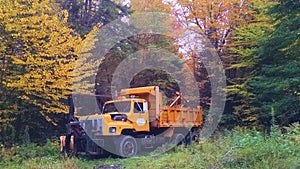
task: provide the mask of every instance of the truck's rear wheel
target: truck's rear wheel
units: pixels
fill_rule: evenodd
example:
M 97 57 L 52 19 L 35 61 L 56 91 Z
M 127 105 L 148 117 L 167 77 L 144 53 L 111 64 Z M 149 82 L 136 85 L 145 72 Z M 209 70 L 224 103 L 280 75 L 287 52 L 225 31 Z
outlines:
M 194 132 L 191 136 L 192 141 L 197 142 L 199 142 L 200 141 L 199 136 L 199 134 L 195 133 Z
M 185 136 L 184 135 L 180 133 L 177 133 L 173 135 L 172 143 L 178 146 L 179 145 L 185 146 L 186 144 L 185 140 Z
M 127 158 L 135 156 L 137 153 L 137 143 L 134 137 L 130 136 L 122 136 L 120 139 L 120 141 L 118 147 L 118 155 L 121 155 L 119 156 Z

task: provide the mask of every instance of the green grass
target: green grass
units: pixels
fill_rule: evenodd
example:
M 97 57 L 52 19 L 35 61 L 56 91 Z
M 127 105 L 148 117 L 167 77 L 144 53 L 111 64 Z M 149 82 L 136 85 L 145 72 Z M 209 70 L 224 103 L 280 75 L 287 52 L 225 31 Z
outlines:
M 260 133 L 255 131 L 248 131 L 236 130 L 219 134 L 217 139 L 211 140 L 204 140 L 198 144 L 193 144 L 185 148 L 179 147 L 174 150 L 161 154 L 152 154 L 148 156 L 137 157 L 126 159 L 114 159 L 110 158 L 94 160 L 90 160 L 81 158 L 73 158 L 69 159 L 62 156 L 58 151 L 59 146 L 57 142 L 48 142 L 45 146 L 41 147 L 31 144 L 25 145 L 8 150 L 2 150 L 0 160 L 0 168 L 15 169 L 58 169 L 62 168 L 79 169 L 88 169 L 103 165 L 107 166 L 120 164 L 122 168 L 131 169 L 165 169 L 184 168 L 188 169 L 215 168 L 234 168 L 280 169 L 291 168 L 300 169 L 300 128 L 298 126 L 289 128 L 287 134 L 282 134 L 278 131 L 274 131 L 268 136 L 264 136 Z

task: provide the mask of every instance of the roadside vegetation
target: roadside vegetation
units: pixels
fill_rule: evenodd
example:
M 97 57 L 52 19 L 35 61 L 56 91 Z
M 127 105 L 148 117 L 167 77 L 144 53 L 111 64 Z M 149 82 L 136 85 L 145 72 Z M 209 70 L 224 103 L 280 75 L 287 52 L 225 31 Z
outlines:
M 1 149 L 0 167 L 10 169 L 44 169 L 42 168 L 53 169 L 67 168 L 76 169 L 88 169 L 92 168 L 101 169 L 110 169 L 124 168 L 128 169 L 143 168 L 153 169 L 178 168 L 210 168 L 214 169 L 221 168 L 270 168 L 274 169 L 279 168 L 300 168 L 300 126 L 295 124 L 288 128 L 284 128 L 284 134 L 275 127 L 274 127 L 269 135 L 265 135 L 260 132 L 238 128 L 232 131 L 226 131 L 217 133 L 211 138 L 207 140 L 203 140 L 198 144 L 193 144 L 185 148 L 179 147 L 173 150 L 163 153 L 155 152 L 148 156 L 136 157 L 127 159 L 111 158 L 98 159 L 78 158 L 67 158 L 59 152 L 59 145 L 57 141 L 49 141 L 43 146 L 38 146 L 32 143 L 19 146 L 15 146 L 10 149 Z

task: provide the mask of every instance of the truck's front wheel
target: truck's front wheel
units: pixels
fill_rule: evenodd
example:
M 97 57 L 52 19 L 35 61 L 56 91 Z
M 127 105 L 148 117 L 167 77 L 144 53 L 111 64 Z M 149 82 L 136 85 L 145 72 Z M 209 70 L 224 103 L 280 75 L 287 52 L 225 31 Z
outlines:
M 121 155 L 119 156 L 127 158 L 135 156 L 137 153 L 137 143 L 134 137 L 130 136 L 121 136 L 119 144 L 117 147 L 118 147 L 118 155 Z

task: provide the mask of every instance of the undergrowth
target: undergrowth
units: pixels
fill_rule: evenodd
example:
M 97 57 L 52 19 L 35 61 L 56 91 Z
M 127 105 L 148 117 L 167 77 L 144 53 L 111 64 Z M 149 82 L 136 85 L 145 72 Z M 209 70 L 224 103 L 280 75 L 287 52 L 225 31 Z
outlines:
M 96 168 L 100 166 L 120 165 L 121 168 L 132 169 L 140 168 L 157 169 L 163 169 L 184 168 L 188 169 L 209 168 L 215 169 L 222 168 L 256 168 L 271 169 L 291 168 L 300 169 L 300 125 L 294 125 L 286 129 L 284 134 L 275 128 L 273 128 L 270 134 L 266 136 L 259 132 L 250 130 L 237 129 L 233 131 L 228 131 L 218 135 L 218 138 L 213 140 L 203 140 L 199 143 L 191 145 L 185 148 L 179 146 L 174 150 L 163 153 L 158 151 L 147 156 L 137 157 L 126 159 L 114 159 L 110 158 L 94 160 L 90 160 L 85 158 L 65 158 L 59 151 L 59 145 L 57 141 L 49 141 L 43 146 L 38 146 L 32 143 L 20 146 L 16 146 L 10 149 L 2 149 L 0 156 L 0 168 L 16 169 L 20 168 L 37 169 L 57 169 L 61 168 L 80 169 Z

